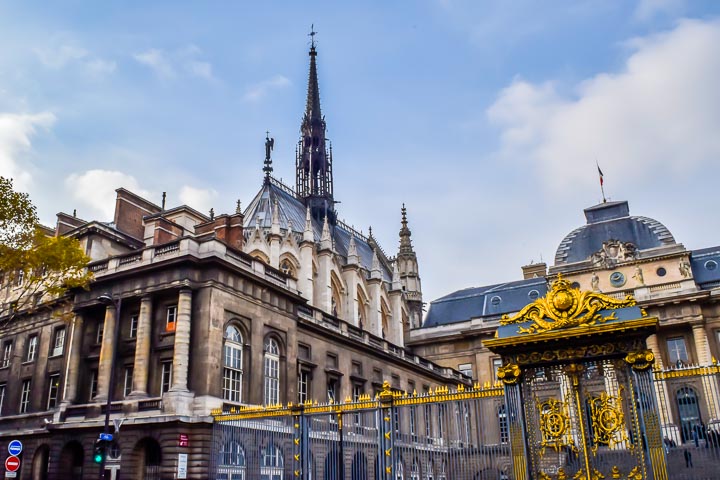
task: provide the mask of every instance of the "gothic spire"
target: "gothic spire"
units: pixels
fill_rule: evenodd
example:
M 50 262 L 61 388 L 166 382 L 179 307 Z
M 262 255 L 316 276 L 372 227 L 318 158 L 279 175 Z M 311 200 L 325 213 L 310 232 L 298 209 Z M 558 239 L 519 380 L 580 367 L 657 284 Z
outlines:
M 402 213 L 401 228 L 399 233 L 400 237 L 400 254 L 414 254 L 413 248 L 411 242 L 411 232 L 408 226 L 407 216 L 407 212 L 404 202 L 401 211 Z
M 316 33 L 312 27 L 310 35 L 312 39 L 309 53 L 310 61 L 306 107 L 300 130 L 301 134 L 296 159 L 296 187 L 297 193 L 311 209 L 311 214 L 318 221 L 322 221 L 326 216 L 331 225 L 335 224 L 336 215 L 334 210 L 332 164 L 332 152 L 329 146 L 329 142 L 326 138 L 326 123 L 321 111 L 316 59 L 317 53 L 314 37 Z

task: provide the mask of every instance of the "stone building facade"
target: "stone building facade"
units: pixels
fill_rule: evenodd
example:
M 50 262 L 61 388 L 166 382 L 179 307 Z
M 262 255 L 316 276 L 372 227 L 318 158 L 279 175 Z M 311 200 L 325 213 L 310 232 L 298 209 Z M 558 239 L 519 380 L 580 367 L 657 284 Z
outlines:
M 416 254 L 413 250 L 404 206 L 398 256 L 389 257 L 371 235 L 364 236 L 337 219 L 332 188 L 332 154 L 324 136 L 325 120 L 320 114 L 315 45 L 311 48 L 308 100 L 299 149 L 297 191 L 273 179 L 269 142 L 262 189 L 243 212 L 208 216 L 185 205 L 167 209 L 122 188 L 118 189 L 113 222 L 87 221 L 60 212 L 54 234 L 74 236 L 92 260 L 88 267 L 96 276 L 88 291 L 71 292 L 67 302 L 49 302 L 0 326 L 0 445 L 19 438 L 23 443 L 21 479 L 66 479 L 97 478 L 100 467 L 92 461 L 93 445 L 104 427 L 109 397 L 109 417 L 115 436 L 106 464 L 106 478 L 178 478 L 181 459 L 187 457 L 187 478 L 206 479 L 211 450 L 211 409 L 249 405 L 270 405 L 316 401 L 340 401 L 378 392 L 387 381 L 393 389 L 411 391 L 469 382 L 454 369 L 441 367 L 405 349 L 405 335 L 411 326 L 420 324 L 422 297 Z M 4 285 L 4 295 L 12 295 L 13 285 Z
M 720 246 L 690 251 L 680 244 L 663 224 L 651 218 L 630 215 L 628 201 L 602 203 L 584 210 L 587 223 L 569 233 L 560 243 L 552 266 L 548 269 L 544 263 L 522 266 L 524 279 L 507 283 L 459 290 L 432 302 L 422 328 L 411 330 L 407 344 L 417 353 L 447 367 L 457 368 L 482 384 L 496 382 L 496 372 L 502 361 L 485 347 L 484 342 L 494 336 L 502 315 L 515 313 L 531 302 L 547 293 L 547 282 L 560 275 L 582 290 L 599 291 L 619 299 L 631 293 L 648 315 L 659 318 L 659 330 L 648 338 L 647 345 L 654 353 L 659 370 L 676 372 L 662 377 L 670 379 L 660 384 L 658 397 L 662 404 L 664 435 L 679 442 L 687 441 L 692 430 L 716 424 L 720 415 L 720 392 L 712 379 L 690 373 L 694 365 L 710 366 L 720 357 L 720 305 L 717 301 L 720 290 Z M 504 421 L 500 414 L 499 425 Z

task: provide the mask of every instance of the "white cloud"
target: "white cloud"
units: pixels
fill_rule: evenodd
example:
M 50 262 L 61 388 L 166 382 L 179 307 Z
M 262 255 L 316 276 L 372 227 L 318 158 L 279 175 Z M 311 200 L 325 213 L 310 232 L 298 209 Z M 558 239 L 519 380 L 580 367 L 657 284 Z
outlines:
M 650 20 L 654 17 L 661 14 L 679 14 L 684 8 L 686 1 L 684 0 L 639 0 L 638 4 L 635 11 L 635 17 L 640 20 L 645 21 Z
M 287 87 L 291 85 L 290 80 L 286 77 L 279 74 L 248 87 L 244 96 L 244 100 L 252 102 L 258 101 L 267 95 L 270 91 Z
M 218 197 L 219 195 L 217 191 L 213 189 L 201 189 L 185 185 L 181 188 L 179 196 L 181 203 L 191 207 L 201 212 L 206 213 L 214 206 L 214 202 Z
M 55 114 L 48 112 L 33 114 L 20 114 L 0 113 L 0 175 L 14 179 L 14 187 L 20 190 L 27 190 L 32 180 L 31 169 L 29 165 L 24 165 L 21 160 L 21 155 L 31 149 L 31 137 L 35 134 L 38 127 L 47 128 L 51 127 L 56 120 Z
M 110 74 L 114 72 L 117 66 L 115 62 L 107 60 L 94 56 L 84 48 L 69 44 L 61 44 L 56 46 L 34 49 L 35 53 L 40 61 L 45 67 L 57 70 L 65 68 L 71 65 L 78 65 L 88 73 L 94 76 L 100 76 Z
M 715 166 L 720 155 L 720 89 L 720 22 L 682 21 L 673 31 L 630 42 L 631 52 L 621 73 L 601 73 L 575 86 L 573 94 L 562 94 L 553 82 L 535 84 L 516 79 L 502 91 L 487 113 L 491 122 L 501 127 L 502 154 L 513 161 L 526 162 L 550 192 L 565 194 L 597 184 L 594 166 L 596 158 L 603 168 L 607 182 L 611 174 L 616 183 L 634 188 L 642 183 L 651 184 L 658 176 L 676 175 L 706 166 Z
M 149 49 L 149 50 L 133 55 L 134 59 L 140 63 L 149 67 L 158 75 L 162 77 L 169 78 L 175 77 L 175 70 L 166 54 L 162 50 L 156 49 Z
M 175 78 L 181 73 L 202 78 L 209 81 L 214 80 L 212 64 L 206 61 L 202 61 L 197 58 L 203 53 L 196 45 L 190 45 L 183 48 L 169 52 L 160 49 L 152 48 L 140 53 L 135 54 L 133 58 L 140 63 L 149 67 L 159 76 L 165 78 Z
M 141 188 L 138 182 L 133 176 L 117 171 L 95 169 L 79 174 L 70 174 L 65 181 L 65 186 L 71 196 L 80 204 L 90 209 L 91 213 L 88 217 L 95 218 L 96 215 L 101 215 L 101 220 L 108 221 L 113 219 L 116 195 L 115 190 L 122 187 L 146 198 L 150 197 L 149 193 Z

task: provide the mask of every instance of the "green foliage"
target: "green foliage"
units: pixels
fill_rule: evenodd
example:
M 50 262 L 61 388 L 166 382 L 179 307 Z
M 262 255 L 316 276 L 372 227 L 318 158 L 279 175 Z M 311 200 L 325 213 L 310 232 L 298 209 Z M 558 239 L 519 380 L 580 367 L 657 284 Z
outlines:
M 40 228 L 35 209 L 27 194 L 14 192 L 11 181 L 0 176 L 0 270 L 3 274 L 2 288 L 0 292 L 0 320 L 6 321 L 10 320 L 20 313 L 32 310 L 44 302 L 61 299 L 69 289 L 80 287 L 87 288 L 93 276 L 85 269 L 90 259 L 84 253 L 78 240 L 74 238 L 49 236 Z

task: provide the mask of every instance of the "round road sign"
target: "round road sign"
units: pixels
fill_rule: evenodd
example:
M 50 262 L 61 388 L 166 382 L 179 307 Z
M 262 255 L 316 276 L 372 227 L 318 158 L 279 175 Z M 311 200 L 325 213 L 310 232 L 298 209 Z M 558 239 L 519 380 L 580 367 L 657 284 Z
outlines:
M 22 442 L 18 440 L 13 440 L 9 443 L 8 447 L 8 451 L 10 455 L 17 456 L 22 452 L 23 448 Z
M 5 467 L 8 472 L 17 472 L 20 467 L 20 460 L 18 457 L 14 456 L 10 456 L 6 459 L 5 463 Z

